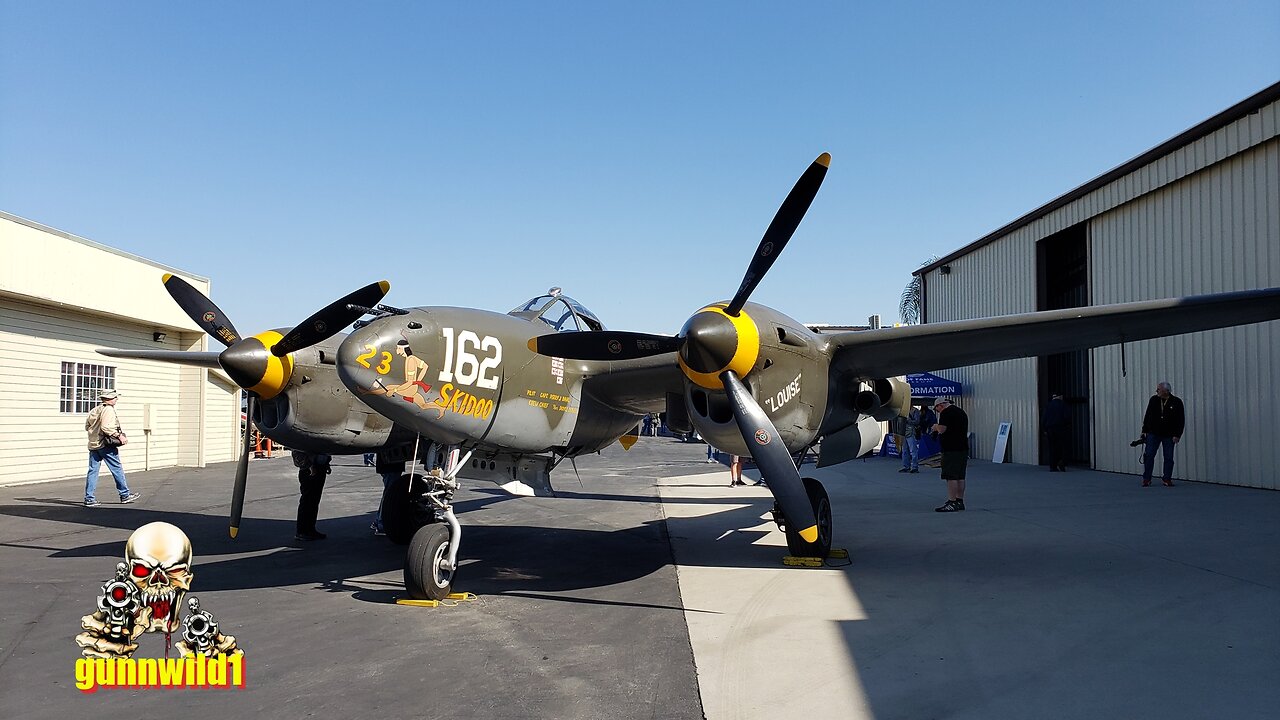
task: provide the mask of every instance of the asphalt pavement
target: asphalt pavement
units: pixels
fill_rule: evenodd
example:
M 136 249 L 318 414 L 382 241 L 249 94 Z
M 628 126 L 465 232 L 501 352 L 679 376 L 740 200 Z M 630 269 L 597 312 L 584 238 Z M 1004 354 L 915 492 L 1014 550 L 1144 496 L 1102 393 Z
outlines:
M 510 498 L 495 487 L 468 482 L 457 498 L 464 534 L 457 588 L 477 594 L 476 601 L 442 608 L 400 607 L 403 550 L 368 531 L 382 485 L 358 457 L 338 458 L 322 499 L 319 528 L 330 537 L 312 544 L 293 541 L 297 473 L 287 458 L 254 460 L 240 538 L 226 536 L 233 464 L 133 474 L 130 484 L 145 495 L 138 504 L 82 508 L 82 479 L 0 489 L 0 718 L 131 717 L 183 713 L 288 717 L 573 718 L 1271 718 L 1280 704 L 1280 560 L 1280 492 L 1191 483 L 1141 488 L 1136 476 L 972 462 L 965 513 L 933 513 L 946 494 L 935 470 L 899 475 L 896 459 L 876 458 L 803 473 L 824 481 L 835 510 L 835 544 L 851 556 L 819 568 L 786 567 L 783 536 L 764 518 L 772 501 L 763 487 L 729 488 L 727 468 L 705 463 L 705 445 L 645 437 L 629 453 L 616 446 L 554 472 L 555 498 Z M 190 536 L 195 554 L 193 593 L 246 651 L 247 687 L 233 690 L 105 690 L 85 695 L 74 688 L 75 635 L 134 529 L 156 519 L 176 524 Z M 163 657 L 164 636 L 142 638 L 138 657 Z

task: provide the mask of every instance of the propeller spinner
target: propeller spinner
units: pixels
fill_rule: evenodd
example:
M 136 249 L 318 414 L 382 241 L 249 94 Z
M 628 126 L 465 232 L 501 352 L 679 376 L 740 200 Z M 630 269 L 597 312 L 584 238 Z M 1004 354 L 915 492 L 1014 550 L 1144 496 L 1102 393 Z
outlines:
M 732 301 L 704 307 L 692 316 L 675 337 L 611 331 L 549 334 L 530 339 L 529 349 L 544 355 L 581 360 L 627 360 L 676 351 L 679 366 L 691 382 L 708 389 L 724 389 L 731 398 L 734 417 L 741 434 L 789 526 L 808 544 L 818 543 L 819 531 L 816 514 L 794 462 L 771 421 L 741 379 L 752 371 L 759 357 L 760 337 L 756 324 L 742 308 L 791 238 L 811 204 L 829 168 L 830 155 L 824 152 L 808 167 L 787 196 L 768 227 Z
M 247 338 L 241 337 L 225 314 L 208 298 L 184 280 L 172 274 L 165 274 L 163 280 L 166 290 L 191 319 L 227 348 L 218 355 L 218 363 L 233 381 L 248 392 L 248 410 L 242 454 L 238 461 L 231 511 L 229 533 L 235 539 L 241 521 L 246 486 L 252 415 L 255 399 L 270 399 L 284 390 L 291 378 L 294 364 L 290 353 L 327 340 L 363 315 L 364 308 L 376 305 L 389 291 L 389 282 L 382 281 L 365 286 L 329 304 L 283 335 L 270 330 Z

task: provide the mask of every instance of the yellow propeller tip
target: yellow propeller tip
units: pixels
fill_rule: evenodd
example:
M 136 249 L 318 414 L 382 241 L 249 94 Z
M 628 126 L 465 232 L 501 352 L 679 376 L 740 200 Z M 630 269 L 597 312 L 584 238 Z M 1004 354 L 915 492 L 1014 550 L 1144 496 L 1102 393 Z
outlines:
M 815 525 L 800 531 L 799 534 L 807 543 L 815 543 L 818 539 L 818 527 Z
M 237 537 L 238 531 L 238 527 L 233 526 L 229 528 L 229 533 L 231 538 L 234 539 Z
M 165 273 L 162 278 L 162 283 L 167 283 L 173 276 L 173 274 L 169 273 Z
M 528 347 L 531 352 L 537 353 L 537 338 L 531 338 L 527 344 Z
M 830 153 L 824 152 L 815 160 L 816 163 L 828 168 L 830 167 L 831 157 Z
M 379 286 L 384 294 L 389 292 L 390 286 L 389 281 L 383 280 L 378 283 Z

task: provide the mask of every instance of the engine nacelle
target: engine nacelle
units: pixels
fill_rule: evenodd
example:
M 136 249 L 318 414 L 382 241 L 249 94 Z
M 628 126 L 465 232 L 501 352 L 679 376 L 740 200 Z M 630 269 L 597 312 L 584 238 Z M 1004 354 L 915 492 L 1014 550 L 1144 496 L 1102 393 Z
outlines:
M 853 403 L 855 409 L 860 413 L 874 417 L 877 421 L 888 421 L 899 415 L 904 416 L 908 414 L 911 401 L 911 389 L 904 377 L 877 379 L 860 383 L 860 390 L 855 393 Z
M 793 453 L 810 446 L 816 437 L 828 405 L 829 381 L 829 359 L 821 353 L 819 339 L 802 324 L 769 308 L 749 303 L 743 308 L 759 330 L 760 352 L 755 365 L 743 381 L 789 451 Z M 721 388 L 708 389 L 685 380 L 684 400 L 690 422 L 703 438 L 720 450 L 749 457 L 751 452 L 736 423 L 731 399 Z

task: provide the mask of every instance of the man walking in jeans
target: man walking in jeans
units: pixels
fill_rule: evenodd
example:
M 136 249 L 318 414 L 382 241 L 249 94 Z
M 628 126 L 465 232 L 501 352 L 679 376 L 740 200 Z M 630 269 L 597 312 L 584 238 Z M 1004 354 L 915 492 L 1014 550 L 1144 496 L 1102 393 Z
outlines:
M 132 503 L 141 496 L 129 490 L 117 446 L 104 443 L 105 438 L 127 441 L 119 422 L 115 407 L 119 394 L 114 390 L 107 390 L 100 394 L 100 405 L 91 410 L 84 424 L 88 440 L 89 462 L 86 480 L 84 506 L 93 507 L 101 504 L 95 499 L 95 494 L 101 463 L 105 461 L 114 479 L 121 503 Z

